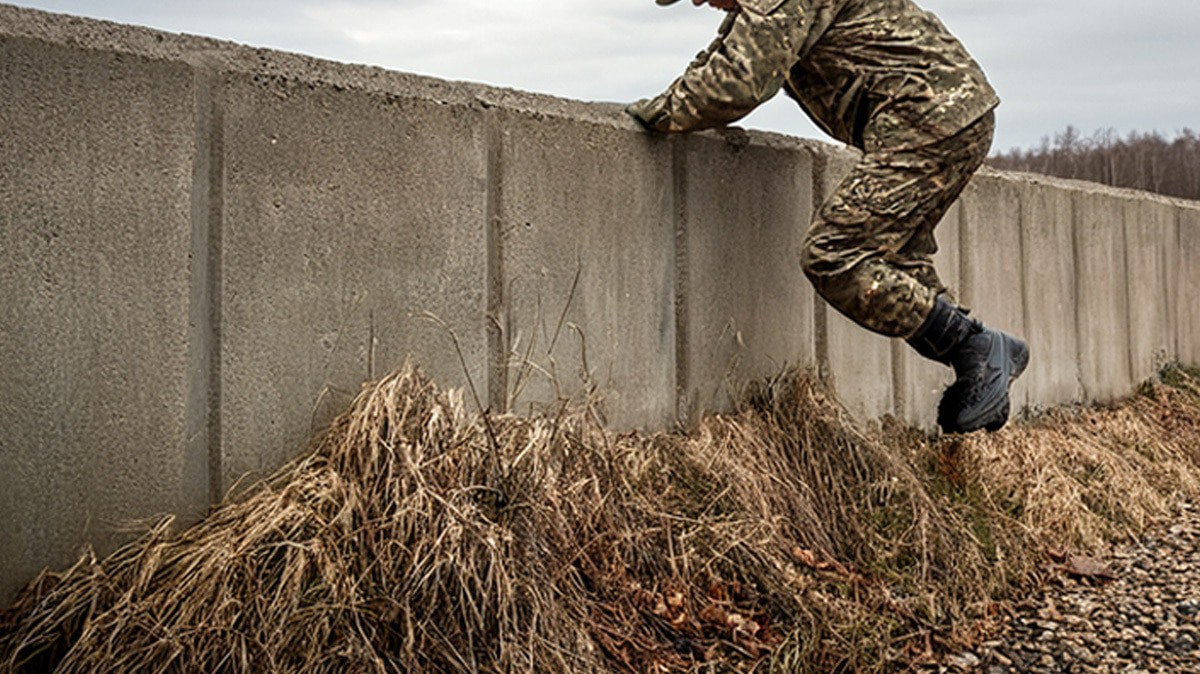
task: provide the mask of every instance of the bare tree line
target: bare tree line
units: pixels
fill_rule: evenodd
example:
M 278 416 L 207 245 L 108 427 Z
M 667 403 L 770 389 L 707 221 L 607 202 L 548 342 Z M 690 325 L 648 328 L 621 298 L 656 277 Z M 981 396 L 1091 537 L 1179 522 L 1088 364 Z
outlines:
M 1086 137 L 1073 125 L 1052 138 L 1044 137 L 1039 147 L 1027 150 L 1017 149 L 993 155 L 987 162 L 997 169 L 1022 171 L 1097 182 L 1118 187 L 1140 189 L 1176 197 L 1200 200 L 1200 135 L 1188 128 L 1179 133 L 1174 139 L 1168 139 L 1158 132 L 1143 133 L 1133 132 L 1121 138 L 1113 129 L 1100 130 Z

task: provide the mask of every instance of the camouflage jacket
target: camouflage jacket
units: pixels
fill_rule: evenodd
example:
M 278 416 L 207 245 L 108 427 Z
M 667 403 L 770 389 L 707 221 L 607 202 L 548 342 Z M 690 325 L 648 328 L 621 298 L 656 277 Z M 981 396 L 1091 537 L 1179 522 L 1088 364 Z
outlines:
M 956 134 L 1000 103 L 978 64 L 935 16 L 917 7 L 911 0 L 740 0 L 741 9 L 728 14 L 715 40 L 662 95 L 635 103 L 628 110 L 648 127 L 661 132 L 681 132 L 720 126 L 741 118 L 783 88 L 823 130 L 835 138 L 865 150 L 900 149 L 920 146 Z

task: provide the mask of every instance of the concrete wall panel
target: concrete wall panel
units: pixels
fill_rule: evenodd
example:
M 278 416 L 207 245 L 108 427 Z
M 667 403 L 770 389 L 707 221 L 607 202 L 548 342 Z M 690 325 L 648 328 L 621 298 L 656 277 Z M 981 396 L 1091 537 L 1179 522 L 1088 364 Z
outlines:
M 1017 183 L 1009 178 L 985 169 L 975 176 L 961 197 L 962 221 L 960 270 L 962 302 L 972 310 L 972 315 L 989 325 L 1028 340 L 1025 323 L 1021 220 L 1021 206 Z M 1013 414 L 1028 404 L 1029 380 L 1022 376 L 1010 391 Z M 1039 367 L 1040 354 L 1032 351 L 1030 367 Z
M 931 429 L 936 427 L 937 407 L 943 391 L 954 379 L 952 368 L 923 358 L 901 340 L 893 340 L 893 361 L 895 365 L 895 384 L 897 392 L 896 411 L 898 417 L 918 427 Z M 934 256 L 935 267 L 943 284 L 948 287 L 951 300 L 960 297 L 960 254 L 961 206 L 956 202 L 948 211 L 934 231 L 939 250 Z
M 682 179 L 678 194 L 683 215 L 682 236 L 686 248 L 681 257 L 685 319 L 679 328 L 685 332 L 680 374 L 684 390 L 680 408 L 682 414 L 694 420 L 699 410 L 727 409 L 746 383 L 768 379 L 790 366 L 807 366 L 815 362 L 814 293 L 799 264 L 798 252 L 812 214 L 813 158 L 810 148 L 793 142 L 734 144 L 714 135 L 680 139 L 684 166 L 675 169 Z
M 1177 325 L 1178 358 L 1183 362 L 1193 366 L 1200 366 L 1200 207 L 1180 207 L 1178 212 L 1179 226 L 1179 263 L 1177 267 Z
M 831 374 L 840 397 L 850 412 L 862 419 L 871 419 L 896 412 L 893 363 L 893 340 L 878 335 L 859 326 L 818 298 L 817 302 L 815 323 L 817 330 L 818 354 L 822 366 Z M 859 159 L 858 153 L 842 148 L 822 147 L 817 184 L 819 196 L 814 207 L 818 209 Z
M 609 420 L 617 427 L 662 427 L 674 422 L 676 381 L 675 234 L 670 140 L 646 134 L 616 111 L 610 119 L 591 122 L 552 116 L 499 111 L 498 216 L 506 372 L 505 388 L 515 410 L 522 412 L 594 388 L 606 395 Z
M 1079 350 L 1076 316 L 1076 274 L 1073 250 L 1073 202 L 1069 192 L 1046 185 L 1027 181 L 1019 184 L 1021 212 L 1023 261 L 1027 323 L 1025 335 L 1031 349 L 1031 363 L 1023 378 L 1027 386 L 1030 405 L 1042 407 L 1083 399 L 1077 355 Z
M 1175 288 L 1179 260 L 1177 238 L 1177 208 L 1165 202 L 1127 198 L 1124 202 L 1126 268 L 1128 272 L 1130 299 L 1129 314 L 1131 373 L 1135 382 L 1143 381 L 1155 375 L 1164 364 L 1177 358 L 1175 323 L 1176 303 Z
M 188 66 L 99 51 L 87 51 L 0 32 L 0 315 L 0 585 L 0 605 L 45 565 L 60 567 L 72 562 L 85 540 L 105 552 L 123 537 L 114 532 L 131 520 L 171 512 L 193 517 L 206 505 L 205 445 L 191 443 L 188 377 L 190 353 L 189 309 L 193 295 L 188 269 L 193 248 L 192 191 L 195 121 L 193 76 Z
M 1124 229 L 1124 204 L 1122 198 L 1098 191 L 1092 192 L 1080 191 L 1073 194 L 1075 215 L 1074 238 L 1080 375 L 1086 399 L 1093 401 L 1109 401 L 1128 395 L 1133 383 L 1130 359 L 1129 314 Z
M 470 375 L 483 397 L 487 389 L 487 245 L 486 241 L 487 153 L 483 111 L 474 108 L 332 86 L 304 79 L 229 73 L 223 74 L 223 233 L 221 243 L 221 469 L 224 489 L 243 476 L 262 477 L 302 450 L 309 435 L 342 409 L 364 380 L 391 372 L 411 356 L 442 386 L 465 385 L 466 377 L 449 330 L 457 335 Z
M 828 338 L 828 370 L 832 375 L 835 386 L 841 400 L 852 414 L 863 421 L 895 413 L 894 378 L 892 355 L 893 341 L 862 328 L 822 301 L 818 300 L 818 311 L 823 311 Z

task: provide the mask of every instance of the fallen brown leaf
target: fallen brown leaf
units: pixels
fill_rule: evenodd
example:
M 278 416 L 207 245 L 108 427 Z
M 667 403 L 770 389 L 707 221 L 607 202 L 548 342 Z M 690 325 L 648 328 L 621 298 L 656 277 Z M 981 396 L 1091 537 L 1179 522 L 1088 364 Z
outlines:
M 1095 578 L 1103 580 L 1112 580 L 1118 578 L 1108 565 L 1101 561 L 1093 558 L 1081 555 L 1072 555 L 1067 557 L 1066 561 L 1063 565 L 1064 571 L 1070 576 L 1082 578 Z

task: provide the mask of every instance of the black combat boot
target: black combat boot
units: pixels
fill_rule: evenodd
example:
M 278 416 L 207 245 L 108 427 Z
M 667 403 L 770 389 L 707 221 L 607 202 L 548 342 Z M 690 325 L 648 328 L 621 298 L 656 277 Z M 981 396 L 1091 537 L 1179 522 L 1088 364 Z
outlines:
M 1029 356 L 1027 344 L 1011 335 L 985 326 L 939 295 L 933 309 L 919 330 L 908 342 L 922 356 L 953 367 L 957 380 L 943 392 L 938 411 L 938 422 L 944 432 L 970 432 L 981 428 L 991 431 L 999 430 L 1007 421 L 1010 411 L 1009 386 L 1027 367 Z

